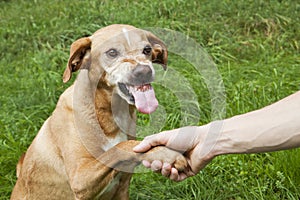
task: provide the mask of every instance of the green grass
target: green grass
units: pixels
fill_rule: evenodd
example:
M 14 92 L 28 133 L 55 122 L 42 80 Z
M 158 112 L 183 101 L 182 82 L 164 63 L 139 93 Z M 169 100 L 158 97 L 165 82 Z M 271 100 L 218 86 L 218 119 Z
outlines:
M 204 1 L 187 1 L 177 0 L 155 1 L 50 1 L 35 0 L 31 1 L 19 0 L 11 1 L 0 1 L 0 95 L 0 199 L 8 199 L 15 181 L 15 166 L 20 156 L 28 147 L 43 122 L 52 112 L 59 96 L 69 85 L 62 84 L 61 77 L 68 58 L 69 46 L 75 39 L 92 33 L 99 28 L 114 23 L 131 24 L 138 27 L 157 27 L 166 28 L 180 32 L 192 38 L 210 54 L 216 64 L 224 82 L 226 93 L 226 117 L 247 112 L 265 106 L 299 90 L 300 78 L 300 4 L 293 0 L 281 1 L 262 1 L 257 0 L 241 1 L 214 0 Z M 220 156 L 196 176 L 179 183 L 175 183 L 153 173 L 136 173 L 132 181 L 130 195 L 132 199 L 300 199 L 300 149 L 262 154 Z M 171 53 L 169 60 L 169 67 L 175 70 L 187 80 L 195 93 L 200 109 L 200 120 L 196 123 L 200 125 L 211 121 L 211 109 L 209 92 L 202 76 L 197 73 L 191 64 L 179 56 Z M 180 112 L 180 102 L 172 90 L 156 84 L 156 92 L 165 113 L 165 123 L 157 129 L 152 130 L 148 119 L 159 119 L 160 115 L 147 116 L 139 115 L 139 125 L 147 128 L 146 133 L 139 133 L 139 137 L 162 130 L 179 127 L 183 119 L 189 118 Z

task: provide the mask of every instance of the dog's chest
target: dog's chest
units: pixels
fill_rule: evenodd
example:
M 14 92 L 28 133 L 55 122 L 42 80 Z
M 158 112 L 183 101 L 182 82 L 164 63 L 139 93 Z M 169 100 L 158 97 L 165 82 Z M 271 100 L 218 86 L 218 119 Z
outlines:
M 124 141 L 128 140 L 127 135 L 121 132 L 118 134 L 113 138 L 107 137 L 107 141 L 102 147 L 103 150 L 106 151 L 114 146 L 119 143 L 123 141 Z
M 103 195 L 105 197 L 108 195 L 109 196 L 114 194 L 116 190 L 116 186 L 117 188 L 120 183 L 120 180 L 123 174 L 122 172 L 119 172 L 117 176 L 111 180 L 111 182 L 99 193 L 95 199 L 99 199 L 101 197 L 102 200 L 103 198 L 102 199 Z M 109 194 L 110 193 L 112 194 Z

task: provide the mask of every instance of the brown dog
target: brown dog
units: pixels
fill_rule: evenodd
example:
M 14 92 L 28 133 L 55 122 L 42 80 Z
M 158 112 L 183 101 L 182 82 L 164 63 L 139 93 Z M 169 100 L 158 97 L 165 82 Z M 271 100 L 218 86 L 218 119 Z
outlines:
M 135 108 L 144 113 L 152 113 L 158 105 L 153 89 L 150 84 L 154 78 L 154 70 L 151 62 L 158 63 L 166 67 L 167 59 L 167 50 L 163 42 L 149 32 L 127 25 L 112 25 L 96 31 L 91 37 L 82 38 L 72 43 L 68 64 L 63 76 L 63 81 L 67 82 L 71 77 L 72 73 L 80 69 L 76 82 L 62 94 L 52 115 L 46 121 L 26 153 L 20 160 L 17 167 L 17 173 L 18 179 L 10 199 L 26 199 L 30 200 L 39 199 L 56 199 L 60 200 L 75 199 L 129 199 L 128 190 L 131 174 L 135 166 L 143 159 L 151 161 L 158 160 L 171 163 L 179 170 L 183 170 L 187 164 L 185 158 L 180 154 L 164 147 L 157 147 L 144 154 L 133 153 L 132 148 L 140 142 L 133 140 L 135 132 Z

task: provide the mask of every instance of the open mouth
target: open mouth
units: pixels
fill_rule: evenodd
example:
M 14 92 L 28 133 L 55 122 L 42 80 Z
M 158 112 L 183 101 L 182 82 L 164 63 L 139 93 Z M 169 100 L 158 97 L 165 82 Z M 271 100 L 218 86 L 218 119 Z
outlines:
M 119 88 L 122 92 L 122 93 L 128 97 L 131 103 L 133 103 L 136 107 L 138 111 L 143 112 L 141 113 L 149 114 L 155 111 L 158 105 L 158 102 L 155 96 L 155 94 L 154 90 L 151 85 L 152 84 L 146 84 L 135 86 L 122 83 L 118 83 Z

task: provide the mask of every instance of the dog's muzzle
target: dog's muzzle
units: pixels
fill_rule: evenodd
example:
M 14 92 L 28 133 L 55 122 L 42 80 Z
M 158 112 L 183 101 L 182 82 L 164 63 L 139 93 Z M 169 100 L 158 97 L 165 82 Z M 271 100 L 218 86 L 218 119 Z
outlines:
M 138 65 L 132 72 L 129 78 L 129 83 L 118 83 L 119 88 L 121 92 L 129 98 L 129 101 L 135 105 L 138 111 L 143 112 L 141 113 L 149 114 L 155 111 L 158 106 L 158 102 L 155 96 L 155 93 L 153 88 L 150 83 L 151 82 L 153 81 L 154 77 L 152 71 L 150 67 L 146 65 Z

